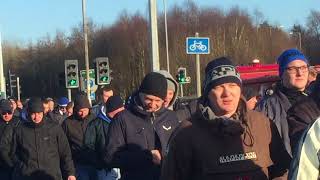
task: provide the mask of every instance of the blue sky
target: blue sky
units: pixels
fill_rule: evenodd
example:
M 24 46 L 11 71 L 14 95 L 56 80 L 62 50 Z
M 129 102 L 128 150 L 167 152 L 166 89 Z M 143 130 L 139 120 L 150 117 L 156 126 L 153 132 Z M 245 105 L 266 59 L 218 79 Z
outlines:
M 73 27 L 82 22 L 81 0 L 1 0 L 0 7 L 0 29 L 3 40 L 22 42 L 34 41 L 49 34 L 54 35 L 57 30 L 68 32 Z M 306 19 L 309 14 L 311 9 L 320 11 L 320 0 L 218 0 L 193 0 L 201 7 L 208 7 L 212 6 L 221 8 L 226 11 L 231 7 L 237 5 L 241 8 L 246 9 L 251 13 L 256 9 L 262 12 L 265 19 L 274 24 L 284 26 L 285 29 L 289 29 L 294 23 L 298 23 L 305 24 Z M 105 24 L 106 25 L 112 24 L 123 10 L 127 10 L 130 14 L 140 11 L 142 15 L 147 16 L 148 0 L 87 0 L 87 16 L 99 25 Z M 175 4 L 183 4 L 186 0 L 166 0 L 168 8 Z M 158 11 L 163 11 L 163 0 L 158 0 Z

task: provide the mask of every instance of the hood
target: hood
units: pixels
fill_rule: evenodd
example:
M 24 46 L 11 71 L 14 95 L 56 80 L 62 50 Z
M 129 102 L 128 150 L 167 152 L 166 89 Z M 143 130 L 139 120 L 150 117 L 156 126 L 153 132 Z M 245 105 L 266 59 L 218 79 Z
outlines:
M 168 81 L 174 82 L 173 83 L 175 86 L 175 90 L 173 98 L 169 104 L 168 109 L 173 110 L 173 106 L 177 99 L 179 89 L 179 85 L 169 72 L 165 71 L 166 70 L 161 70 L 156 72 L 159 73 L 163 75 L 167 80 Z

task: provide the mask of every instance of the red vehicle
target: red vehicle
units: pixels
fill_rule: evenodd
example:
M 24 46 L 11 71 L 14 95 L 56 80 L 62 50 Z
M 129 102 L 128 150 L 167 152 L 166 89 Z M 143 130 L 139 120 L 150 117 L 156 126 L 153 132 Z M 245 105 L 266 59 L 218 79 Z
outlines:
M 238 66 L 236 67 L 240 74 L 244 87 L 248 87 L 257 88 L 262 96 L 264 95 L 266 89 L 270 88 L 274 83 L 280 80 L 278 71 L 279 67 L 278 64 L 260 64 L 259 60 L 253 60 L 253 63 L 249 64 L 250 65 Z

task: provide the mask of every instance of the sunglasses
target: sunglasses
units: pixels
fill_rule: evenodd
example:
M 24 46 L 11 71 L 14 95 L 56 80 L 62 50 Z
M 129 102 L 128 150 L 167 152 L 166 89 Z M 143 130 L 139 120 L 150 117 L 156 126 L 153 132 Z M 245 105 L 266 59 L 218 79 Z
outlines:
M 7 115 L 5 114 L 11 115 L 13 113 L 10 111 L 9 111 L 2 112 L 2 115 Z

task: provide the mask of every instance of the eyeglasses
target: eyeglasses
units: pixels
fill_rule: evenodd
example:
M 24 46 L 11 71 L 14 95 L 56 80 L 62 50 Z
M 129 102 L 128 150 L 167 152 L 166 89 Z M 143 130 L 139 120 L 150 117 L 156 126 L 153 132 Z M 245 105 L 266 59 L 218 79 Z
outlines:
M 7 115 L 5 114 L 11 115 L 13 113 L 10 111 L 6 111 L 1 113 L 3 115 Z
M 286 68 L 286 69 L 289 74 L 294 74 L 298 73 L 298 71 L 299 69 L 301 73 L 304 73 L 308 71 L 308 66 L 301 66 L 299 67 L 293 66 L 289 67 Z

